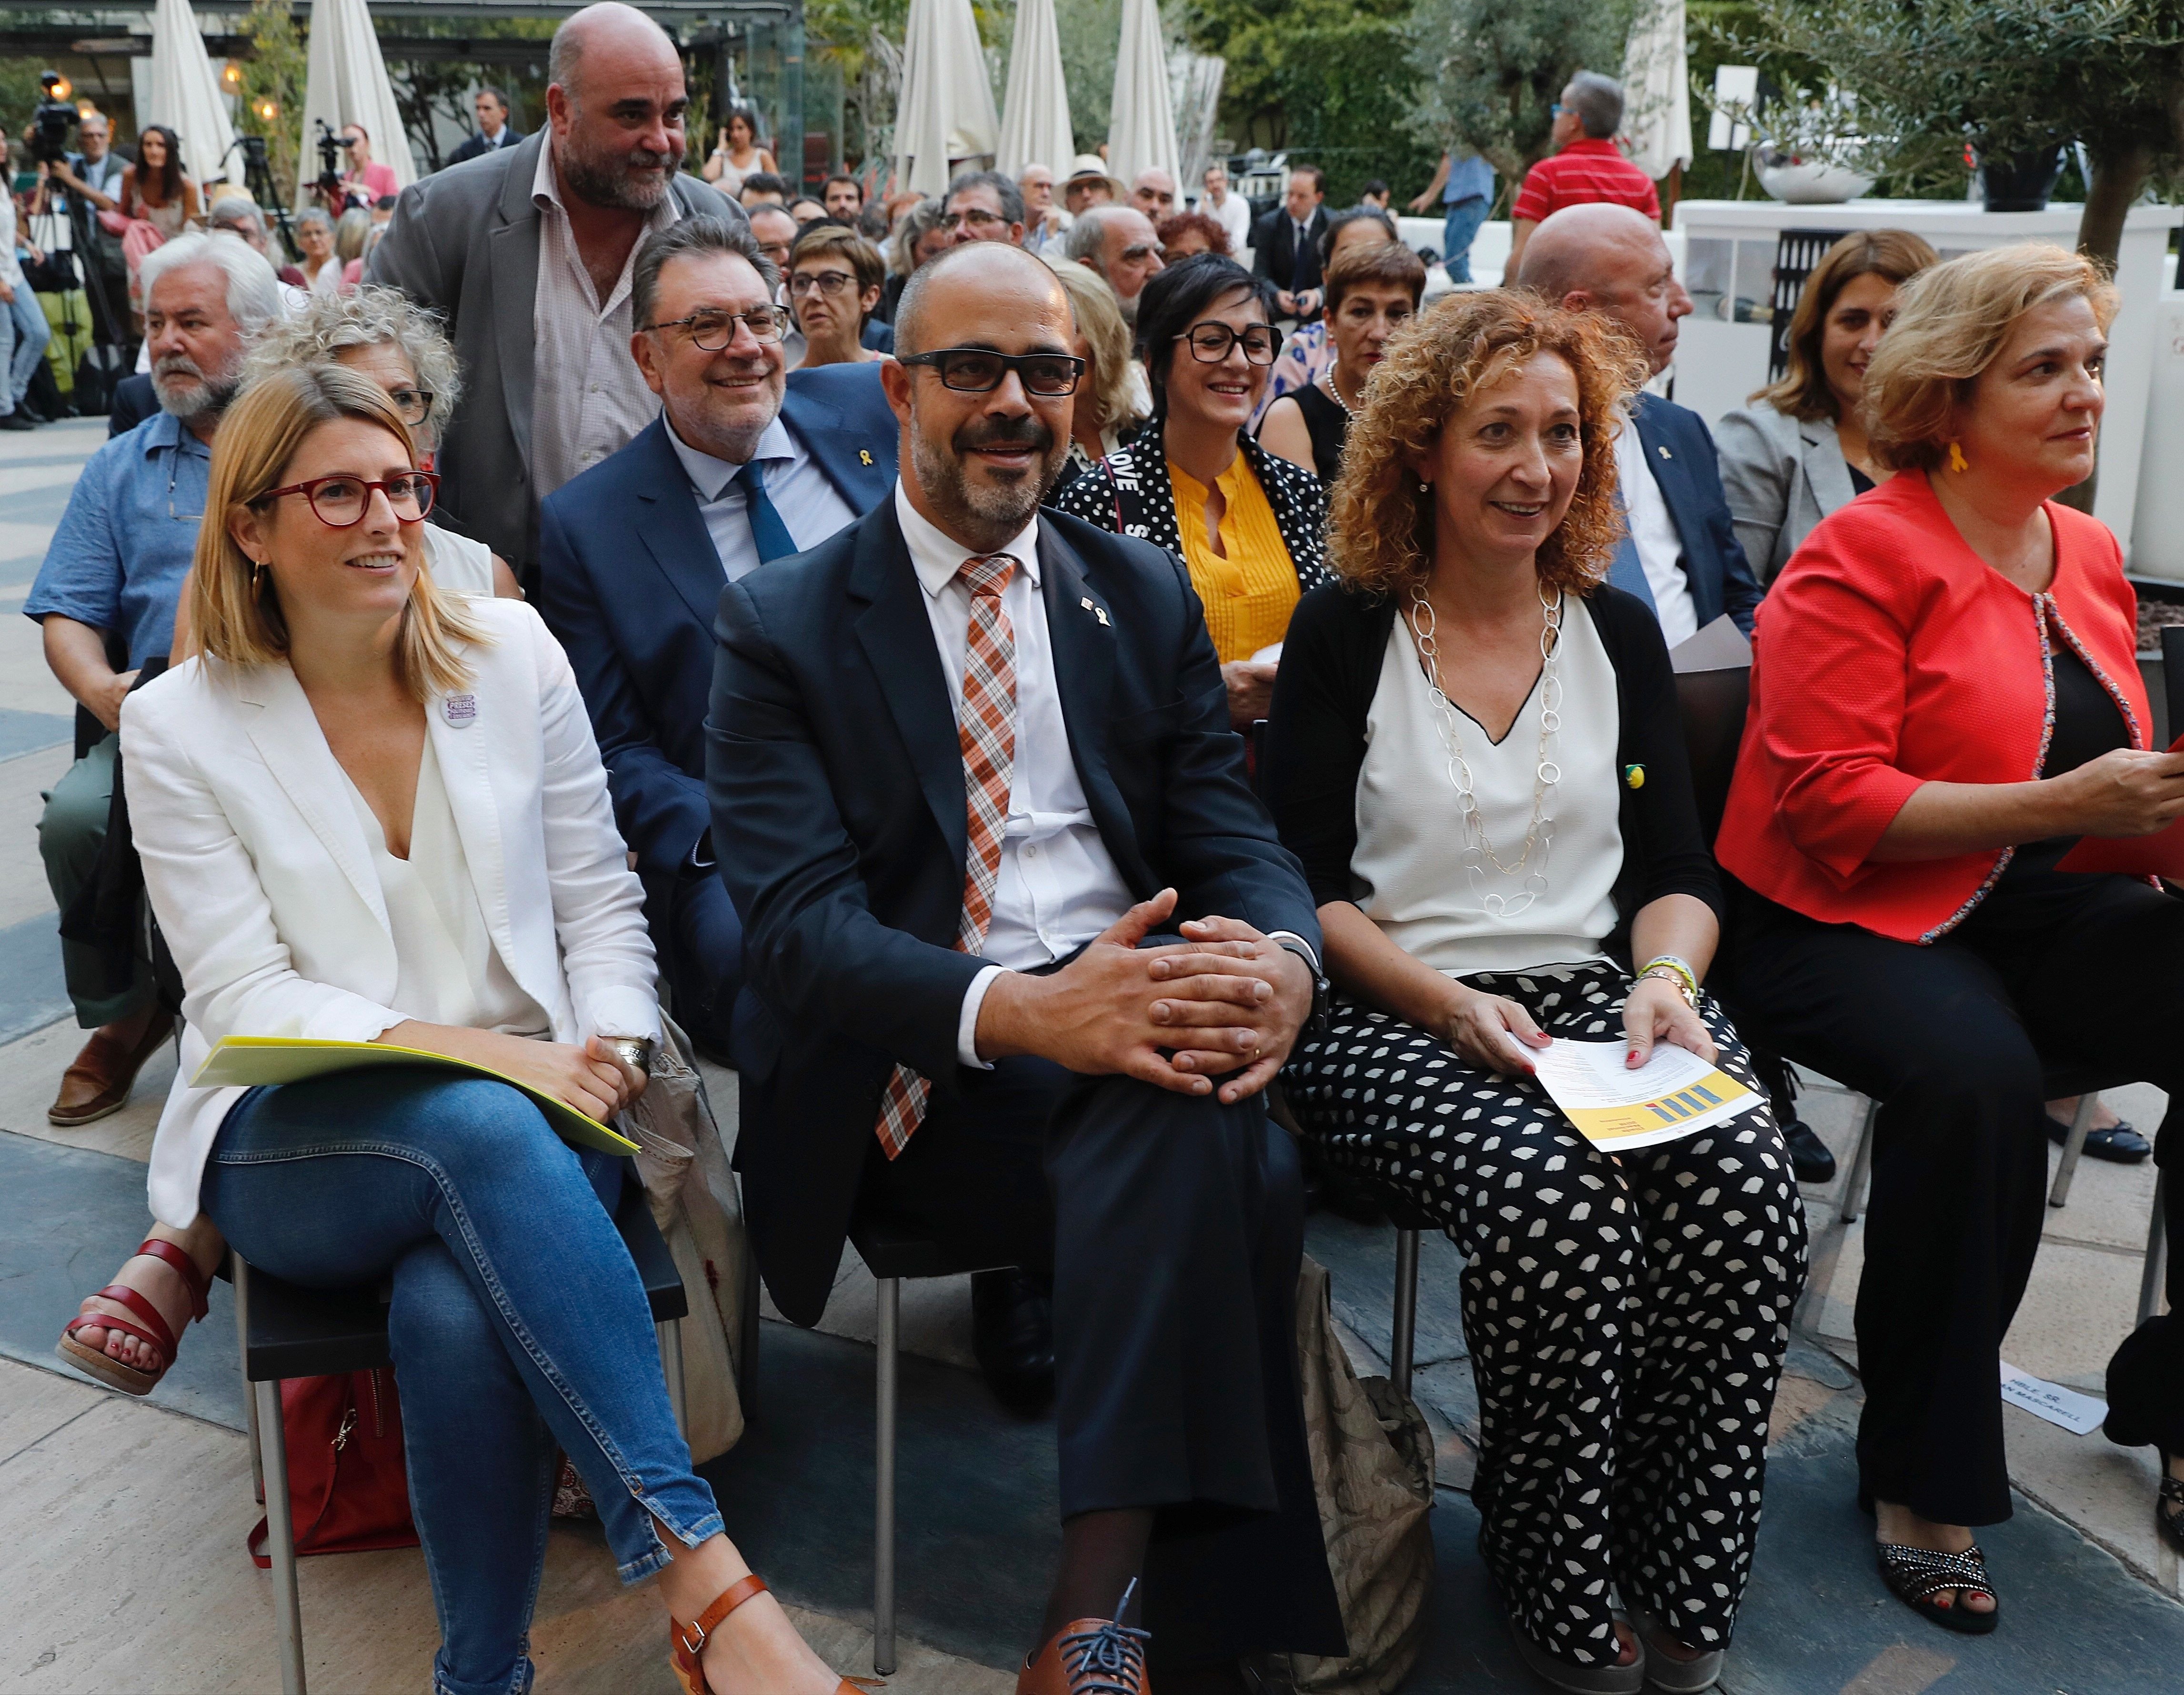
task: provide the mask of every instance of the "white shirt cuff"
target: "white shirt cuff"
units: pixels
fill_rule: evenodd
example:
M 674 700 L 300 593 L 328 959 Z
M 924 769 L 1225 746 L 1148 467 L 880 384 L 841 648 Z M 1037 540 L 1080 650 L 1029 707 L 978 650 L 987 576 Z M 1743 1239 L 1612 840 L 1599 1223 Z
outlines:
M 1002 974 L 1005 968 L 989 964 L 978 974 L 966 992 L 959 1017 L 957 1048 L 959 1062 L 970 1068 L 992 1070 L 992 1064 L 979 1058 L 976 1047 L 976 1031 L 981 1006 L 994 981 Z
M 1318 952 L 1306 939 L 1294 932 L 1282 931 L 1269 933 L 1269 939 L 1278 942 L 1287 942 L 1294 943 L 1303 951 L 1312 966 L 1316 977 L 1322 974 Z

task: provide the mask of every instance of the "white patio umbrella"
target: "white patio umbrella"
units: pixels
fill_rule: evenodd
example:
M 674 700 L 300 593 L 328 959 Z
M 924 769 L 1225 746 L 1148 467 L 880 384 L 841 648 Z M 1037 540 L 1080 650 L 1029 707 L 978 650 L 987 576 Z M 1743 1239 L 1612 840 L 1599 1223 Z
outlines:
M 934 197 L 944 193 L 949 179 L 950 159 L 995 153 L 1000 126 L 988 82 L 983 51 L 969 0 L 912 0 L 905 34 L 904 70 L 894 134 L 897 175 L 906 189 Z
M 227 172 L 227 155 L 234 139 L 228 108 L 188 0 L 159 0 L 154 14 L 148 102 L 139 124 L 159 124 L 172 129 L 181 139 L 181 163 L 200 188 L 212 177 Z M 240 159 L 234 162 L 233 175 L 239 182 L 242 173 Z
M 1108 166 L 1112 174 L 1127 185 L 1145 170 L 1160 168 L 1180 182 L 1179 151 L 1171 97 L 1168 57 L 1157 0 L 1123 0 L 1121 37 L 1112 100 Z
M 1691 121 L 1684 0 L 1647 0 L 1633 23 L 1627 42 L 1623 77 L 1626 108 L 1622 131 L 1629 157 L 1652 179 L 1660 181 L 1679 165 L 1689 165 L 1694 155 Z
M 1076 152 L 1053 0 L 1019 0 L 996 158 L 997 169 L 1014 178 L 1028 166 L 1038 163 L 1062 177 Z
M 309 185 L 318 175 L 317 123 L 323 119 L 337 134 L 346 124 L 359 124 L 368 134 L 373 158 L 391 167 L 398 186 L 406 187 L 419 177 L 365 0 L 315 0 L 310 18 L 308 71 L 298 160 L 298 203 L 309 203 Z

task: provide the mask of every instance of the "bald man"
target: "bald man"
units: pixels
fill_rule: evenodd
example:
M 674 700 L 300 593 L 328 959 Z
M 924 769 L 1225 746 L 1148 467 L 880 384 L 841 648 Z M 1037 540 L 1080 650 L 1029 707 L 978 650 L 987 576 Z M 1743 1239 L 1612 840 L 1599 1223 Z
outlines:
M 1319 930 L 1307 886 L 1248 787 L 1202 614 L 1175 558 L 1039 507 L 1067 453 L 1079 364 L 1068 297 L 1045 264 L 1012 244 L 970 242 L 945 251 L 912 275 L 896 320 L 898 360 L 880 369 L 902 435 L 894 497 L 826 543 L 728 585 L 721 597 L 707 762 L 716 856 L 744 926 L 749 993 L 738 1160 L 760 1270 L 786 1316 L 811 1325 L 824 1310 L 852 1216 L 914 1229 L 963 1265 L 1014 1265 L 1050 1296 L 1063 1548 L 1044 1622 L 1018 1677 L 1022 1695 L 1140 1695 L 1149 1629 L 1162 1695 L 1245 1691 L 1238 1659 L 1262 1651 L 1338 1652 L 1344 1636 L 1312 1501 L 1291 1329 L 1303 1216 L 1295 1148 L 1267 1117 L 1262 1093 L 1318 998 Z
M 465 373 L 464 393 L 441 447 L 436 520 L 487 543 L 514 564 L 526 588 L 536 586 L 538 503 L 577 474 L 614 453 L 658 415 L 660 404 L 630 355 L 632 264 L 641 236 L 699 213 L 743 225 L 744 214 L 708 185 L 680 171 L 688 100 L 681 60 L 670 38 L 639 11 L 611 1 L 578 10 L 559 26 L 549 53 L 548 124 L 520 144 L 426 178 L 404 192 L 393 223 L 367 262 L 366 280 L 393 286 L 444 315 Z
M 1709 431 L 1697 414 L 1649 393 L 1641 393 L 1617 444 L 1629 527 L 1608 580 L 1653 606 L 1671 648 L 1726 612 L 1748 636 L 1761 592 L 1735 534 Z M 1613 320 L 1643 349 L 1653 375 L 1664 371 L 1674 358 L 1680 320 L 1693 310 L 1657 223 L 1633 208 L 1591 203 L 1555 213 L 1540 223 L 1528 242 L 1518 281 L 1571 309 L 1596 311 Z

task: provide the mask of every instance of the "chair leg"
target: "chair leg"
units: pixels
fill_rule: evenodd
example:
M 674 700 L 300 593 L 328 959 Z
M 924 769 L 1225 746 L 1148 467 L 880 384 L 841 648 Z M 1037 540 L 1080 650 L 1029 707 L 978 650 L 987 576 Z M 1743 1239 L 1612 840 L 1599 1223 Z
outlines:
M 2048 1198 L 2049 1208 L 2059 1209 L 2065 1205 L 2099 1097 L 2097 1092 L 2086 1092 L 2080 1095 Z
M 282 1695 L 306 1695 L 306 1689 L 293 1526 L 291 1509 L 280 1383 L 276 1381 L 253 1385 L 264 1452 L 265 1505 L 276 1618 L 280 1641 Z
M 1880 1103 L 1869 1098 L 1859 1138 L 1846 1181 L 1841 1212 L 1841 1221 L 1846 1225 L 1854 1222 L 1864 1209 L 1868 1198 Z
M 230 1249 L 229 1259 L 237 1330 L 239 1369 L 242 1373 L 242 1392 L 255 1499 L 262 1505 L 265 1499 L 265 1493 L 260 1434 L 255 1391 L 248 1376 L 248 1267 L 239 1254 Z
M 2165 1172 L 2157 1171 L 2150 1225 L 2142 1272 L 2137 1316 L 2138 1324 L 2142 1325 L 2159 1310 L 2165 1285 L 2165 1262 L 2170 1246 L 2165 1237 Z
M 687 1407 L 684 1359 L 679 1320 L 656 1324 L 655 1330 L 676 1426 L 688 1442 L 689 1430 Z
M 739 1330 L 740 1344 L 736 1359 L 738 1391 L 742 1413 L 747 1425 L 756 1422 L 760 1392 L 759 1376 L 761 1312 L 760 1283 L 755 1253 L 745 1229 Z
M 874 1570 L 874 1672 L 880 1677 L 891 1676 L 896 1670 L 895 1523 L 896 1496 L 896 1451 L 899 1376 L 900 1280 L 878 1279 L 876 1514 Z
M 1416 1322 L 1418 1267 L 1420 1234 L 1417 1230 L 1397 1230 L 1396 1270 L 1390 1358 L 1390 1383 L 1399 1396 L 1407 1398 L 1411 1392 Z

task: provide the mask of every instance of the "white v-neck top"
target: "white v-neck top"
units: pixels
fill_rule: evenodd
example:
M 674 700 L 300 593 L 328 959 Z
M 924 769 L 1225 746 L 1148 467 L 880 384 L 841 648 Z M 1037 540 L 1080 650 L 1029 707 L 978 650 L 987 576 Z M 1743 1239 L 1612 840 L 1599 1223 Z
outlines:
M 1351 864 L 1357 903 L 1405 953 L 1451 976 L 1597 960 L 1617 920 L 1612 890 L 1623 864 L 1616 754 L 1619 714 L 1614 670 L 1584 601 L 1568 595 L 1561 630 L 1559 726 L 1549 753 L 1561 772 L 1551 795 L 1552 841 L 1535 846 L 1514 876 L 1482 864 L 1476 881 L 1462 863 L 1468 838 L 1440 711 L 1435 704 L 1405 615 L 1395 618 L 1367 722 L 1367 748 L 1355 798 L 1358 842 Z M 1543 687 L 1537 683 L 1499 744 L 1458 707 L 1453 715 L 1484 828 L 1502 864 L 1515 864 L 1532 817 L 1539 759 Z M 1525 903 L 1527 879 L 1543 870 L 1548 887 Z M 1452 681 L 1462 655 L 1443 650 L 1443 680 Z
M 543 1038 L 550 1035 L 551 1018 L 516 982 L 491 939 L 458 832 L 430 736 L 426 736 L 419 770 L 408 860 L 389 853 L 380 822 L 354 783 L 343 773 L 345 787 L 370 847 L 394 942 L 399 974 L 390 1007 L 422 1022 Z

